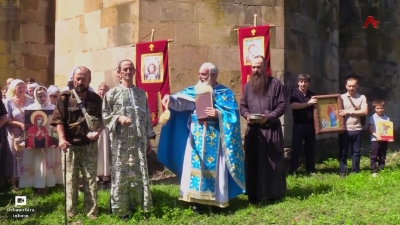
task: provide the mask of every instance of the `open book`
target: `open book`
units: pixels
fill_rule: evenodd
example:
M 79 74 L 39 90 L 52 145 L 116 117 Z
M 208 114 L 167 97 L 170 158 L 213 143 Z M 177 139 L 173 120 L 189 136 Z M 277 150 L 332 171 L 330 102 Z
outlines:
M 207 116 L 205 111 L 207 107 L 209 107 L 213 108 L 213 93 L 209 92 L 205 92 L 207 93 L 197 94 L 196 93 L 195 100 L 196 108 L 196 112 L 198 120 L 206 119 L 210 117 L 208 116 Z

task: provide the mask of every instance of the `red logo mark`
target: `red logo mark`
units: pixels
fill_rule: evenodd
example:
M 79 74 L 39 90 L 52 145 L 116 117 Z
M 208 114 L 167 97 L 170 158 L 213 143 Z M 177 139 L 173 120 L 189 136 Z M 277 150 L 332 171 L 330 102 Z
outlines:
M 381 23 L 380 22 L 379 20 L 375 20 L 373 16 L 368 16 L 363 26 L 364 29 L 368 27 L 369 24 L 371 24 L 375 30 L 376 28 L 377 30 L 378 26 L 377 24 Z

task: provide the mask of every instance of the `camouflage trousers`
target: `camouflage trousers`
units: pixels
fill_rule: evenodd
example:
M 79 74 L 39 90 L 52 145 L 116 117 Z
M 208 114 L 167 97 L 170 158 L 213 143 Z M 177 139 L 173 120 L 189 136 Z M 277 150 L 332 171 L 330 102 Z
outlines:
M 77 146 L 69 146 L 67 153 L 62 153 L 63 159 L 62 158 L 63 168 L 65 168 L 64 161 L 64 157 L 66 157 L 66 200 L 67 216 L 71 217 L 75 215 L 77 211 L 79 184 L 79 172 L 81 172 L 83 178 L 84 198 L 83 204 L 85 213 L 89 216 L 97 216 L 98 212 L 98 189 L 96 180 L 97 174 L 97 167 L 98 147 L 96 143 L 89 144 L 91 145 Z

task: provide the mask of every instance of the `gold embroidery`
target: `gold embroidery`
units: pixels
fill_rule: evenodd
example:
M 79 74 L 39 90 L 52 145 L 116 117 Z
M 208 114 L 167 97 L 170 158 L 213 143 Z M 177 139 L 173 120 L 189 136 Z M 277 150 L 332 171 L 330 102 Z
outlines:
M 156 115 L 153 111 L 151 114 L 152 120 L 153 121 L 155 121 Z
M 210 147 L 212 147 L 216 144 L 214 142 L 210 141 L 209 143 Z
M 200 160 L 199 159 L 198 155 L 196 155 L 195 154 L 194 159 L 196 162 Z
M 151 43 L 149 46 L 150 51 L 153 51 L 154 47 L 153 43 L 152 45 Z M 254 36 L 254 35 L 253 34 L 253 36 Z
M 227 101 L 227 97 L 226 96 L 222 96 L 223 101 Z
M 210 139 L 213 140 L 216 138 L 216 134 L 213 132 L 212 131 L 209 135 Z
M 255 36 L 256 32 L 256 30 L 254 29 L 251 30 L 252 36 Z
M 201 136 L 201 134 L 197 129 L 194 135 L 197 137 Z
M 209 156 L 207 159 L 208 162 L 211 163 L 215 160 L 214 159 L 212 156 Z

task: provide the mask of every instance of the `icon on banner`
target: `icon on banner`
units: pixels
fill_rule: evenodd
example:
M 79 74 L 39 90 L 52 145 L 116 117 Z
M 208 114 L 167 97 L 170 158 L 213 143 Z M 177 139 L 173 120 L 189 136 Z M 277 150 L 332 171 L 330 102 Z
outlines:
M 25 196 L 15 196 L 15 206 L 22 206 L 26 205 L 27 197 Z

